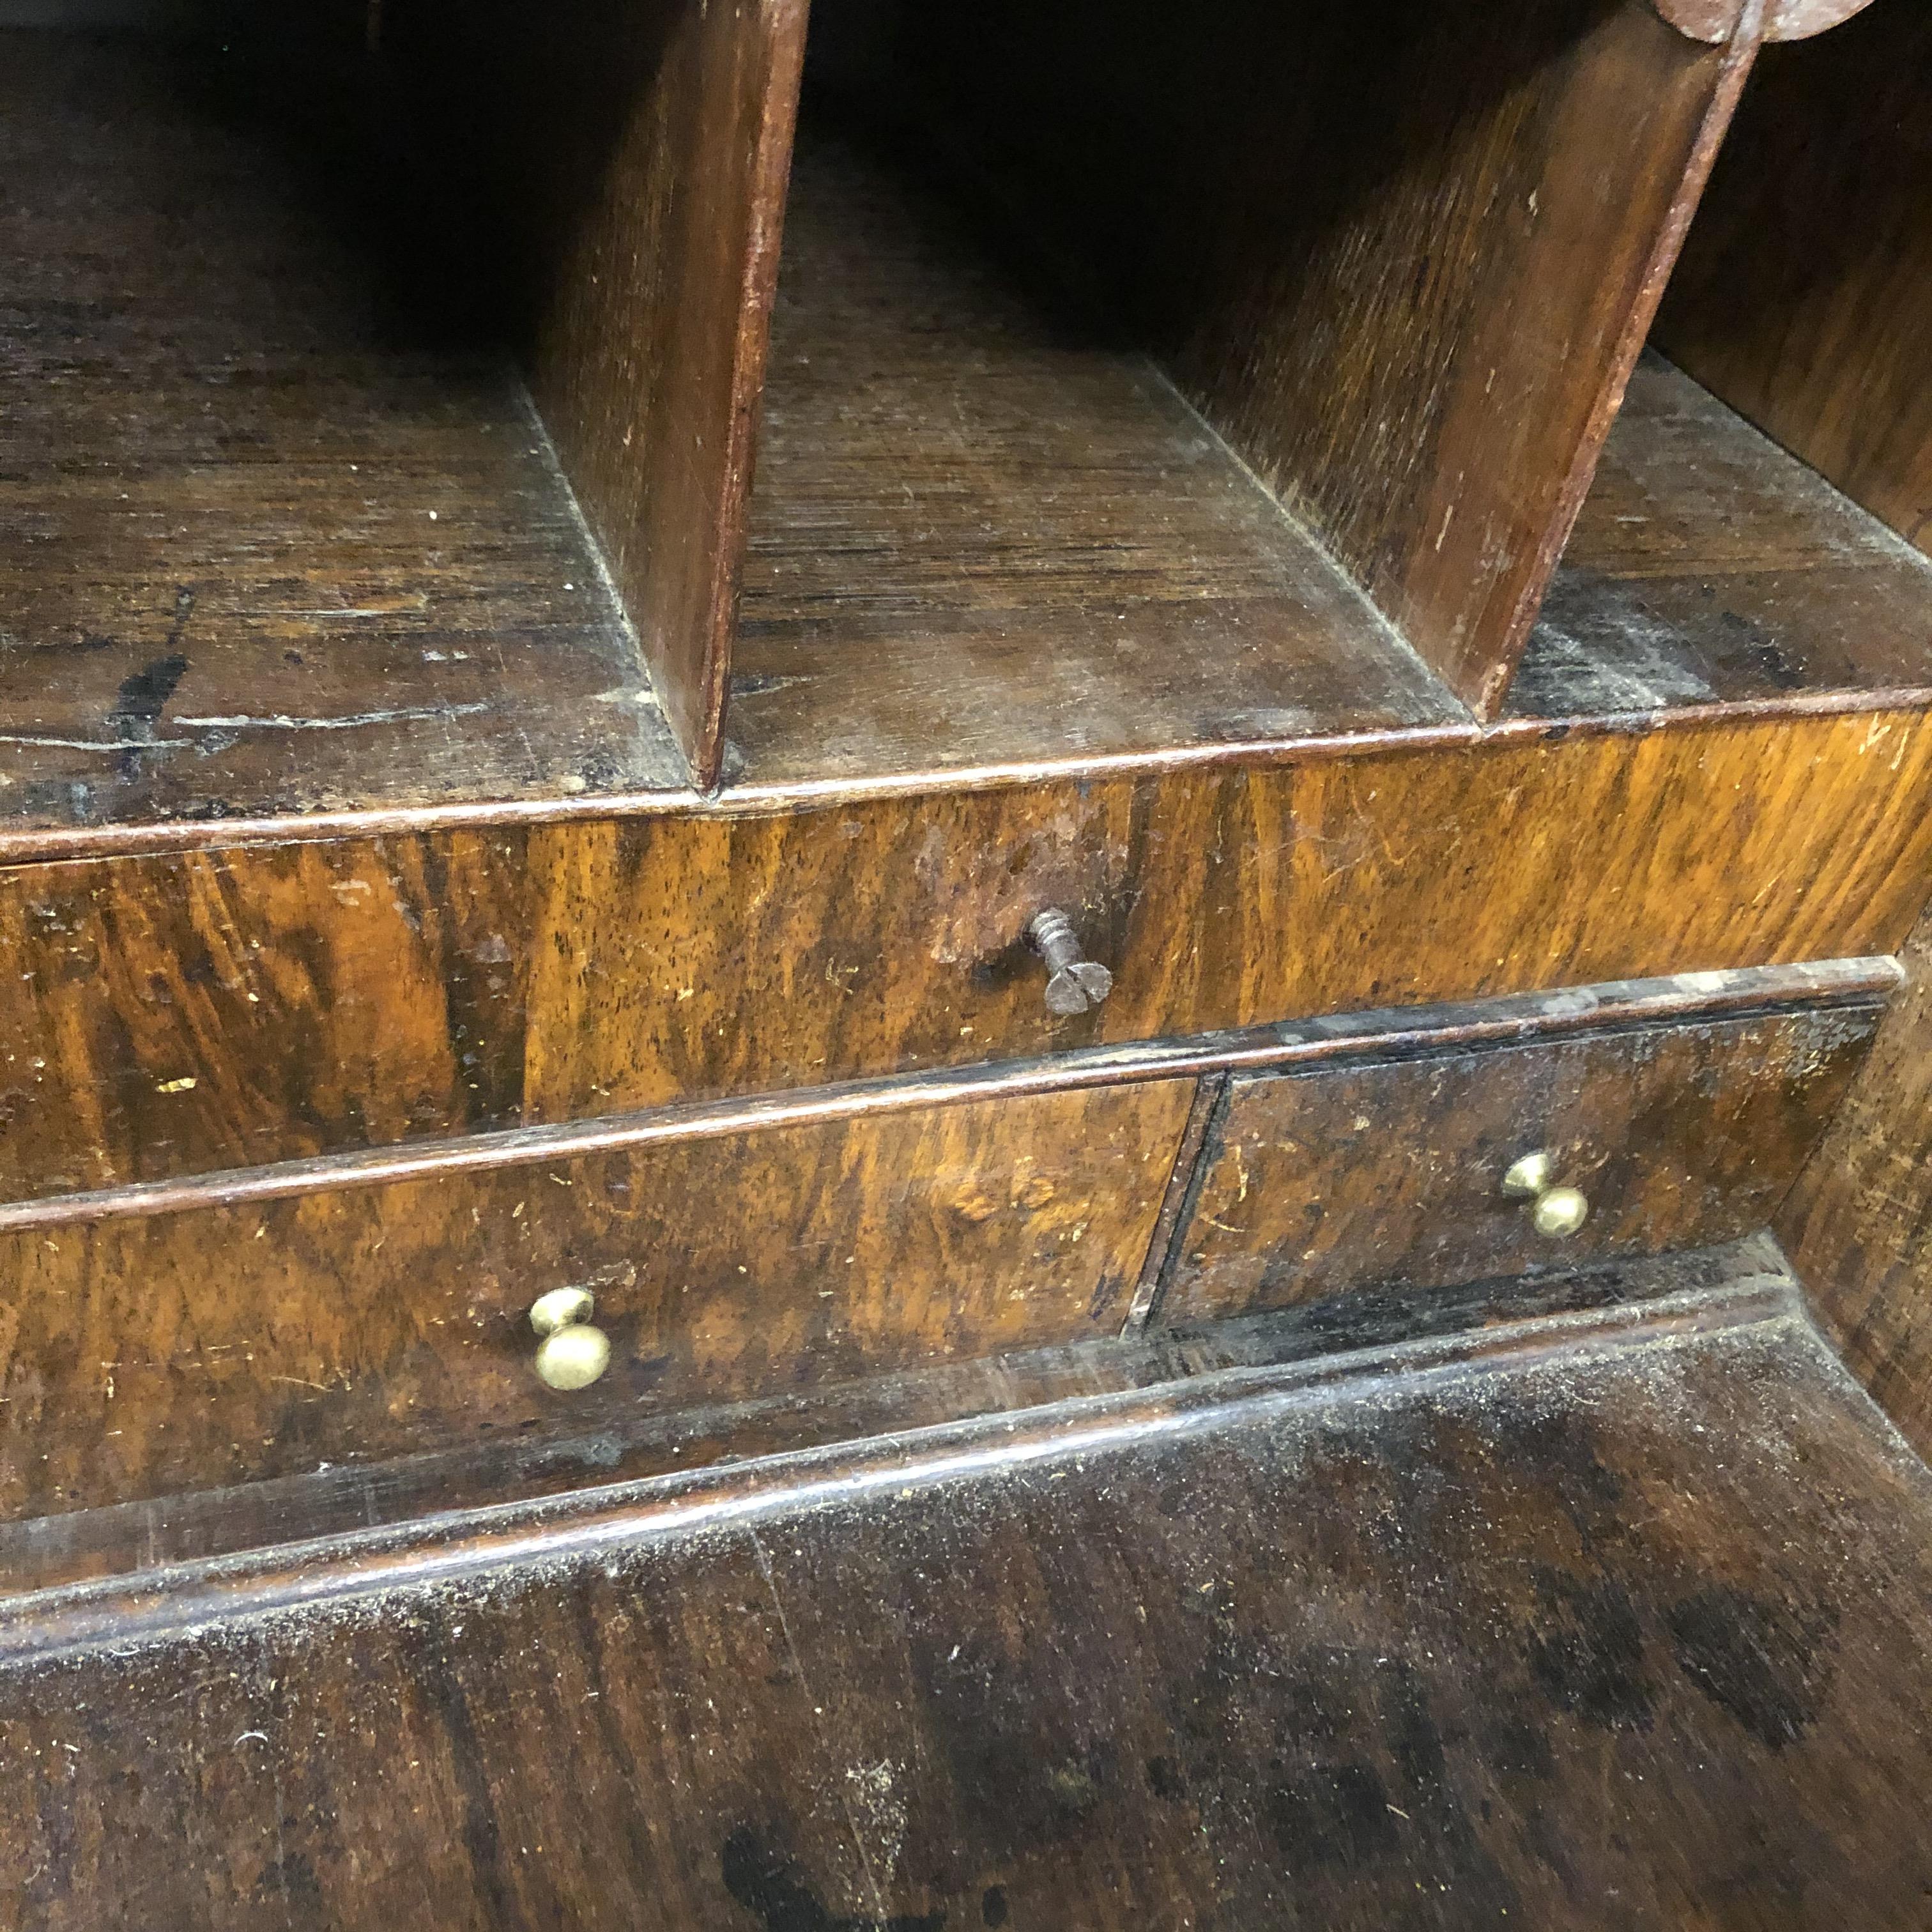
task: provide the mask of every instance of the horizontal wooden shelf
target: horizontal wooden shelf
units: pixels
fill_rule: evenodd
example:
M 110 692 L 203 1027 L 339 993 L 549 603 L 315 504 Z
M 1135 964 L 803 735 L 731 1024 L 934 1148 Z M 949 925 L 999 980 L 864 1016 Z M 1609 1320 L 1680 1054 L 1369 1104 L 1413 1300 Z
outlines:
M 317 159 L 226 106 L 212 56 L 132 41 L 15 31 L 0 36 L 0 822 L 50 826 L 287 814 L 676 788 L 688 783 L 621 610 L 508 356 L 463 344 L 401 303 L 368 242 L 377 183 L 332 181 Z
M 291 1549 L 278 1565 L 211 1564 L 8 1606 L 0 1715 L 32 1796 L 0 1816 L 0 1855 L 25 1925 L 255 1925 L 283 1893 L 292 1920 L 446 1932 L 496 1923 L 688 1928 L 1222 1926 L 1793 1926 L 1888 1932 L 1922 1922 L 1932 1874 L 1924 1815 L 1932 1484 L 1804 1322 L 1787 1279 L 1759 1274 L 1623 1316 L 1560 1316 L 1330 1372 L 1240 1369 L 964 1428 L 930 1427 L 838 1451 L 613 1486 L 508 1516 L 430 1519 L 410 1547 L 394 1535 Z
M 155 44 L 15 31 L 0 49 L 1 268 L 0 840 L 111 839 L 173 824 L 235 827 L 700 808 L 624 613 L 513 363 L 406 299 L 380 238 L 385 149 L 348 170 L 243 108 L 211 60 Z M 724 809 L 862 788 L 910 790 L 1028 772 L 1464 740 L 1568 721 L 1932 702 L 1932 565 L 1666 364 L 1640 367 L 1502 717 L 1484 728 L 1141 350 L 1048 296 L 949 198 L 810 118 L 794 165 L 732 681 Z
M 1458 721 L 1468 715 L 1144 356 L 1095 339 L 1090 326 L 1055 314 L 979 247 L 960 217 L 844 142 L 806 128 L 794 164 L 743 591 L 730 728 L 746 774 L 766 782 L 1130 752 L 1208 743 L 1381 734 Z
M 1932 701 L 1932 562 L 1666 361 L 1650 354 L 1639 364 L 1512 688 L 1507 718 L 1602 716 L 1723 706 L 1840 706 L 1859 694 L 1914 704 Z

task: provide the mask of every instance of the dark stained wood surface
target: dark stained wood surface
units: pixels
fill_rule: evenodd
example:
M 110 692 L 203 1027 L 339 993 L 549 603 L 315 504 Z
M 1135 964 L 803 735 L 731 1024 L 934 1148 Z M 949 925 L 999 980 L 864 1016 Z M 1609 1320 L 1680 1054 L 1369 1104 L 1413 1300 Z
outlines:
M 1884 0 L 1816 45 L 1767 53 L 1750 85 L 1658 322 L 1660 343 L 1700 379 L 1920 548 L 1932 551 L 1932 386 L 1924 375 L 1932 352 L 1932 142 L 1926 136 L 1925 78 L 1932 68 L 1932 16 L 1911 0 Z
M 1393 1005 L 1477 998 L 1628 977 L 1884 953 L 1903 944 L 1932 880 L 1932 729 L 1919 714 L 1716 721 L 1640 735 L 1527 727 L 1474 747 L 842 802 L 772 814 L 700 813 L 254 848 L 0 869 L 0 928 L 19 979 L 0 1016 L 0 1198 L 70 1191 L 475 1131 Z M 1116 985 L 1103 1006 L 1070 1022 L 1052 1019 L 1024 928 L 1043 905 L 1064 906 Z
M 1648 716 L 1702 705 L 1784 706 L 1844 701 L 1850 694 L 1924 704 L 1932 694 L 1932 563 L 1670 364 L 1648 355 L 1636 374 L 1509 694 L 1511 717 Z M 1932 272 L 1928 273 L 1926 344 L 1932 347 Z
M 1928 915 L 1906 951 L 1909 980 L 1829 1134 L 1780 1211 L 1777 1224 L 1823 1323 L 1852 1369 L 1921 1454 L 1932 1454 L 1932 915 Z
M 8 267 L 9 479 L 20 540 L 0 559 L 0 840 L 12 851 L 209 838 L 208 820 L 316 834 L 462 816 L 553 817 L 685 802 L 685 771 L 571 500 L 506 362 L 465 344 L 397 267 L 370 206 L 398 200 L 387 146 L 339 166 L 342 126 L 263 127 L 283 97 L 255 70 L 54 34 L 13 39 L 4 118 L 10 171 L 34 188 L 10 203 L 0 241 Z M 922 190 L 820 146 L 800 168 L 785 339 L 748 590 L 736 803 L 859 784 L 907 789 L 1024 771 L 1474 734 L 1474 724 L 1130 344 L 1048 303 Z M 1726 605 L 1767 635 L 1706 638 L 1720 667 L 1661 683 L 1672 702 L 1916 686 L 1913 590 L 1892 558 L 1846 547 L 1842 516 L 1762 476 L 1754 524 L 1775 537 L 1771 557 L 1732 533 L 1726 582 L 1760 581 L 1759 602 Z M 1627 705 L 1643 649 L 1627 581 L 1580 580 L 1562 591 L 1561 644 L 1529 708 L 1568 716 Z M 763 101 L 759 166 L 776 167 L 789 24 L 713 7 L 691 60 L 742 106 Z M 705 220 L 689 232 L 746 254 L 739 332 L 685 327 L 679 342 L 728 362 L 740 436 L 772 234 Z M 620 185 L 712 134 L 640 112 L 626 133 L 586 112 L 574 178 L 587 179 L 601 131 Z M 577 308 L 551 326 L 552 368 L 596 368 L 612 340 Z M 622 435 L 611 390 L 587 376 L 551 404 Z M 1706 480 L 1693 460 L 1675 472 L 1688 500 L 1646 508 L 1660 531 L 1696 523 Z M 729 546 L 651 580 L 720 589 Z M 1628 526 L 1612 526 L 1608 578 L 1632 563 Z M 760 192 L 719 178 L 705 190 L 756 209 Z M 1804 610 L 1774 601 L 1805 558 Z
M 1300 508 L 1425 659 L 1482 716 L 1497 712 L 1755 50 L 1748 38 L 1721 52 L 1693 51 L 1638 4 L 1583 3 L 1486 8 L 1478 19 L 1414 8 L 1426 26 L 1390 64 L 1364 58 L 1378 104 L 1415 129 L 1396 152 L 1356 160 L 1379 190 L 1334 200 L 1325 195 L 1261 257 L 1241 241 L 1228 249 L 1216 304 L 1191 330 L 1181 363 L 1183 384 L 1291 505 Z M 1274 225 L 1298 206 L 1307 147 L 1274 148 L 1248 185 L 1247 218 Z M 1357 103 L 1319 88 L 1315 145 L 1347 140 Z M 1382 28 L 1340 0 L 1355 32 Z
M 1520 1045 L 1390 1059 L 1306 1072 L 1234 1077 L 1207 1137 L 1194 1194 L 1163 1276 L 1159 1319 L 1186 1322 L 1306 1302 L 1389 1282 L 1422 1286 L 1574 1264 L 1578 1259 L 1713 1244 L 1766 1226 L 1841 1102 L 1878 1026 L 1881 1009 L 1866 1005 L 1772 1016 L 1644 1027 Z M 1545 1238 L 1529 1225 L 1528 1202 L 1504 1196 L 1501 1184 L 1514 1161 L 1540 1150 L 1552 1155 L 1552 1180 L 1586 1195 L 1589 1218 L 1566 1239 Z
M 1006 1449 L 1058 1439 L 1071 1420 L 1086 1434 L 1176 1420 L 1224 1400 L 1229 1389 L 1354 1382 L 1364 1372 L 1413 1372 L 1505 1348 L 1518 1353 L 1618 1340 L 1630 1328 L 1694 1329 L 1789 1305 L 1795 1286 L 1774 1242 L 1765 1234 L 1730 1246 L 1420 1290 L 1395 1286 L 1260 1316 L 923 1365 L 728 1403 L 673 1410 L 590 1402 L 562 1433 L 543 1431 L 374 1462 L 350 1462 L 231 1486 L 0 1522 L 0 1660 L 112 1631 L 119 1638 L 187 1628 L 267 1596 L 311 1602 L 365 1592 L 378 1574 L 394 1578 L 425 1562 L 460 1565 L 478 1549 L 580 1534 L 593 1522 L 634 1520 L 639 1507 L 681 1511 L 822 1478 L 864 1460 L 919 1461 L 980 1447 L 995 1427 Z
M 729 732 L 744 775 L 769 784 L 1192 745 L 1369 733 L 1464 722 L 1466 715 L 1303 530 L 1288 518 L 1146 358 L 1044 305 L 962 218 L 848 142 L 807 129 L 794 166 L 744 586 Z
M 644 1928 L 777 1932 L 974 1926 L 1444 1928 L 1496 1924 L 1809 1928 L 1888 1932 L 1916 1923 L 1932 1879 L 1920 1817 L 1932 1746 L 1912 1717 L 1931 1698 L 1932 1484 L 1804 1328 L 1789 1317 L 1642 1345 L 1472 1364 L 1349 1400 L 1333 1388 L 1232 1402 L 1216 1420 L 964 1472 L 939 1462 L 670 1534 L 559 1542 L 520 1570 L 396 1586 L 364 1604 L 206 1627 L 172 1644 L 92 1649 L 0 1676 L 0 1746 L 17 1776 L 0 1826 L 0 1896 L 14 1922 L 50 1932 L 130 1925 Z
M 47 33 L 8 32 L 0 47 L 0 824 L 58 828 L 679 789 L 687 779 L 594 550 L 507 358 L 455 337 L 385 266 L 380 152 L 360 168 L 335 164 L 333 131 L 277 117 L 283 95 L 241 56 Z
M 48 1514 L 560 1428 L 658 1408 L 721 1402 L 922 1363 L 1118 1334 L 1126 1317 L 1193 1092 L 1184 1079 L 793 1124 L 524 1165 L 147 1216 L 20 1230 L 1 1239 L 0 1514 Z M 527 1311 L 539 1295 L 560 1286 L 589 1286 L 614 1352 L 606 1377 L 591 1390 L 560 1396 L 536 1380 Z
M 1755 44 L 1748 33 L 1728 51 L 1687 40 L 1640 0 L 1513 0 L 1470 13 L 1415 4 L 1369 12 L 1346 0 L 1283 8 L 1247 0 L 1210 9 L 1007 0 L 964 11 L 904 4 L 878 8 L 888 98 L 905 93 L 1048 262 L 1072 265 L 1110 328 L 1151 343 L 1189 395 L 1460 698 L 1492 715 L 1576 508 Z
M 486 256 L 505 249 L 535 397 L 640 636 L 665 714 L 702 787 L 716 783 L 744 514 L 806 24 L 806 0 L 574 0 L 538 11 L 518 4 L 422 1 L 403 11 L 401 111 L 427 100 L 436 136 L 423 164 L 478 170 L 474 248 Z

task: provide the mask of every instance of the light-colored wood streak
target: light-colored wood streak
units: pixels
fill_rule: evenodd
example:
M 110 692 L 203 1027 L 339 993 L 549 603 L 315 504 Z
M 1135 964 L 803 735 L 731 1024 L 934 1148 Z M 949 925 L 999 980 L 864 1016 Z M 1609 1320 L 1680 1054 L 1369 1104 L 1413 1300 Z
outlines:
M 1184 1078 L 752 1130 L 722 1138 L 656 1143 L 508 1169 L 434 1174 L 403 1182 L 0 1236 L 0 1514 L 36 1515 L 535 1432 L 579 1432 L 639 1411 L 722 1402 L 927 1362 L 1118 1334 L 1126 1314 L 1194 1090 Z M 604 1381 L 573 1396 L 548 1391 L 534 1376 L 527 1310 L 539 1294 L 561 1286 L 589 1286 L 616 1353 Z
M 21 866 L 0 872 L 0 928 L 18 976 L 0 1014 L 0 1193 L 20 1198 L 447 1136 L 1347 1012 L 1638 977 L 1886 953 L 1902 944 L 1932 878 L 1932 726 L 1913 712 L 1717 721 L 1640 734 L 1527 729 L 1466 747 L 858 800 L 766 814 L 698 812 Z M 1050 1016 L 1024 928 L 1044 905 L 1064 906 L 1116 983 L 1106 1005 L 1072 1022 Z

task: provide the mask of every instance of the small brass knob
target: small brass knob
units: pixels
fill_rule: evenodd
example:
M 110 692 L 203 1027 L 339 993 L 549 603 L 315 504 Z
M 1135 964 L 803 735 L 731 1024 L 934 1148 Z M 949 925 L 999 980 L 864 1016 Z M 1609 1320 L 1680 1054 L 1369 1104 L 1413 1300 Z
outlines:
M 1574 1186 L 1562 1186 L 1550 1189 L 1538 1198 L 1531 1210 L 1531 1223 L 1539 1234 L 1552 1239 L 1565 1238 L 1577 1232 L 1587 1218 L 1589 1207 L 1586 1196 Z
M 551 1388 L 568 1392 L 586 1388 L 599 1378 L 608 1365 L 611 1352 L 608 1336 L 590 1322 L 596 1306 L 592 1293 L 584 1288 L 564 1288 L 550 1291 L 538 1298 L 529 1311 L 531 1326 L 542 1338 L 533 1360 L 538 1378 Z
M 1546 1149 L 1523 1156 L 1510 1166 L 1502 1180 L 1502 1192 L 1509 1197 L 1528 1200 L 1530 1223 L 1539 1234 L 1555 1240 L 1565 1239 L 1577 1232 L 1588 1216 L 1589 1204 L 1583 1192 L 1572 1186 L 1554 1184 L 1554 1161 Z
M 1045 1000 L 1050 1012 L 1062 1016 L 1075 1016 L 1105 1001 L 1112 988 L 1112 975 L 1105 966 L 1084 959 L 1070 920 L 1063 911 L 1050 907 L 1037 914 L 1028 928 L 1032 944 L 1050 969 Z

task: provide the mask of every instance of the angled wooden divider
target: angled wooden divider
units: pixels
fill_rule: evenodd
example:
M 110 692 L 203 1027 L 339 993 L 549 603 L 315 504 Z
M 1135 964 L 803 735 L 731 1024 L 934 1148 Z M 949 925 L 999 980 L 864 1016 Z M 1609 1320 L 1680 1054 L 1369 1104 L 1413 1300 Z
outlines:
M 1932 10 L 1909 0 L 1885 0 L 1818 45 L 1768 52 L 1753 80 L 1658 320 L 1658 343 L 1679 365 L 1922 550 L 1932 555 L 1932 136 L 1925 83 L 1932 70 Z
M 1716 48 L 1685 37 L 1642 0 L 1516 0 L 1476 10 L 1411 5 L 1366 11 L 1343 0 L 1280 8 L 1241 1 L 1207 10 L 1089 0 L 996 0 L 970 10 L 887 6 L 888 27 L 836 51 L 872 109 L 929 130 L 1052 257 L 1077 263 L 1094 310 L 1153 349 L 1200 408 L 1460 697 L 1484 717 L 1497 710 L 1758 42 L 1755 10 Z

